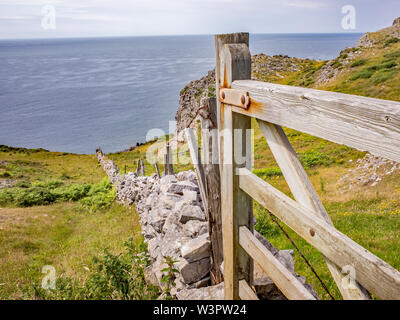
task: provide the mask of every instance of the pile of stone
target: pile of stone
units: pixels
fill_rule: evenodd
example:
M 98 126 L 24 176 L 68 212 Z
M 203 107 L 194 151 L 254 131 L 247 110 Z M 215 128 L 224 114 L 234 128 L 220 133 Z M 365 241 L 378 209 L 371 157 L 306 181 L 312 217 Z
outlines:
M 373 187 L 377 185 L 384 177 L 400 171 L 400 163 L 395 162 L 384 158 L 372 155 L 368 153 L 362 159 L 358 159 L 356 168 L 350 169 L 348 173 L 341 177 L 338 182 L 339 186 L 351 189 L 357 186 L 369 186 Z
M 148 176 L 139 176 L 135 173 L 128 173 L 120 176 L 118 168 L 98 150 L 97 154 L 99 161 L 116 188 L 116 197 L 117 201 L 126 205 L 134 204 L 139 215 L 143 236 L 148 246 L 148 252 L 153 262 L 146 270 L 146 281 L 161 288 L 167 285 L 161 281 L 164 275 L 163 269 L 167 267 L 165 263 L 167 256 L 178 262 L 174 266 L 180 271 L 175 281 L 176 286 L 171 290 L 171 294 L 179 299 L 223 299 L 223 283 L 216 286 L 210 286 L 210 263 L 211 245 L 209 233 L 209 227 L 200 196 L 196 175 L 193 171 L 180 172 L 175 175 L 167 175 L 160 178 L 155 174 Z M 254 269 L 254 285 L 259 297 L 266 299 L 285 299 L 281 292 L 265 274 L 257 264 Z M 305 284 L 305 279 L 297 275 L 294 271 L 293 251 L 289 250 L 280 251 L 275 248 L 264 238 L 256 232 L 257 237 L 312 293 L 316 295 L 310 286 Z
M 104 156 L 103 152 L 99 149 L 97 149 L 96 152 L 97 157 L 98 161 L 108 176 L 111 183 L 114 184 L 118 180 L 119 174 L 119 169 L 117 165 L 111 160 Z

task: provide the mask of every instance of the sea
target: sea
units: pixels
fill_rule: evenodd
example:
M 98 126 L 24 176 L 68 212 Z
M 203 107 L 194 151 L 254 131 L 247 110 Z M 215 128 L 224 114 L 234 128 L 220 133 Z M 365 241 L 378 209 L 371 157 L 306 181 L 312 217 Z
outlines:
M 199 79 L 215 66 L 213 35 L 197 35 L 193 36 L 166 36 L 58 39 L 0 40 L 0 144 L 19 147 L 40 148 L 56 151 L 86 154 L 94 153 L 98 146 L 108 153 L 124 150 L 148 139 L 149 130 L 160 129 L 156 132 L 169 132 L 178 106 L 180 92 L 190 81 Z M 263 53 L 270 55 L 282 54 L 296 57 L 323 60 L 332 59 L 347 46 L 353 46 L 362 34 L 343 33 L 339 34 L 250 34 L 250 50 L 252 54 Z

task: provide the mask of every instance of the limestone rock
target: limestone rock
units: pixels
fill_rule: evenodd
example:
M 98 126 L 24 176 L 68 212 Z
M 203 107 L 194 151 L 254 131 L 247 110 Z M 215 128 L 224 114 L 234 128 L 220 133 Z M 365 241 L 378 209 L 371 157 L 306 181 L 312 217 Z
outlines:
M 194 262 L 205 258 L 210 256 L 211 242 L 208 234 L 204 234 L 200 236 L 199 237 L 187 242 L 181 247 L 181 256 L 189 262 Z
M 179 291 L 176 296 L 178 300 L 223 300 L 224 298 L 224 284 L 223 282 L 219 284 L 218 285 L 206 287 L 198 289 L 187 289 Z
M 199 192 L 199 190 L 198 186 L 191 182 L 187 181 L 179 181 L 181 182 L 174 183 L 167 185 L 162 185 L 160 189 L 161 192 L 164 193 L 174 194 L 183 195 L 184 190 Z
M 183 225 L 183 233 L 187 236 L 193 238 L 194 238 L 201 235 L 206 233 L 208 234 L 209 233 L 209 229 L 208 222 L 204 221 L 204 222 L 197 220 L 191 220 L 189 221 Z
M 205 221 L 205 215 L 204 213 L 199 206 L 188 205 L 184 205 L 181 210 L 180 215 L 179 222 L 184 224 L 189 221 L 192 220 Z
M 210 270 L 210 261 L 209 257 L 196 261 L 191 263 L 186 260 L 182 258 L 176 265 L 176 266 L 184 280 L 185 283 L 190 284 L 198 281 L 205 277 L 209 272 Z
M 168 209 L 172 210 L 175 206 L 175 204 L 181 200 L 181 196 L 175 194 L 165 193 L 167 194 L 162 194 L 159 198 L 159 200 L 160 204 L 164 206 L 167 210 Z

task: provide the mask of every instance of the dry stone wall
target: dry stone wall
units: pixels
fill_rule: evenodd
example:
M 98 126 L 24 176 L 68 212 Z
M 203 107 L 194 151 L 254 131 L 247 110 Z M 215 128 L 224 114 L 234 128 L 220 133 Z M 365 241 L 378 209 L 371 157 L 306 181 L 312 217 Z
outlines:
M 167 175 L 160 178 L 155 174 L 148 176 L 139 176 L 135 173 L 119 174 L 118 167 L 98 149 L 97 154 L 98 160 L 116 189 L 116 200 L 126 205 L 135 205 L 137 211 L 140 216 L 140 222 L 144 239 L 148 246 L 148 251 L 153 263 L 146 270 L 146 280 L 153 285 L 164 287 L 165 283 L 161 282 L 163 275 L 162 269 L 166 268 L 165 257 L 171 257 L 178 262 L 174 265 L 180 271 L 175 281 L 176 286 L 172 289 L 171 294 L 178 299 L 221 299 L 223 295 L 223 285 L 210 286 L 210 264 L 211 244 L 209 234 L 209 227 L 204 210 L 197 181 L 196 174 L 192 171 L 181 172 L 174 175 Z M 260 298 L 267 299 L 286 299 L 279 290 L 265 274 L 258 265 L 254 267 L 254 284 Z M 305 279 L 294 273 L 293 251 L 289 250 L 278 251 L 264 238 L 259 233 L 255 234 L 271 252 L 304 283 L 311 292 L 316 295 L 310 286 L 305 284 Z

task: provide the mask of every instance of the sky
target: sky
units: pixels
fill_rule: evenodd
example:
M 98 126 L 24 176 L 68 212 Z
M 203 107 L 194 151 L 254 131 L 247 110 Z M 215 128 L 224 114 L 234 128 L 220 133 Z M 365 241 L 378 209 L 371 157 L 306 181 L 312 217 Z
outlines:
M 175 35 L 188 34 L 210 34 L 246 31 L 252 33 L 325 33 L 374 31 L 390 25 L 394 19 L 400 15 L 400 0 L 139 0 L 0 0 L 0 39 L 25 38 L 92 37 L 111 36 Z M 345 29 L 342 22 L 350 14 L 352 23 L 345 23 Z M 342 12 L 344 6 L 352 6 L 354 10 Z

